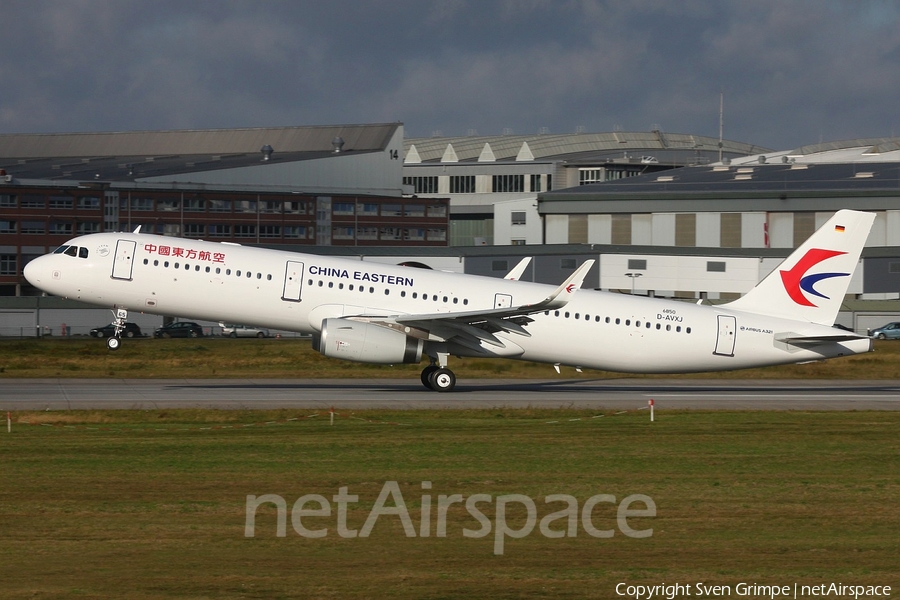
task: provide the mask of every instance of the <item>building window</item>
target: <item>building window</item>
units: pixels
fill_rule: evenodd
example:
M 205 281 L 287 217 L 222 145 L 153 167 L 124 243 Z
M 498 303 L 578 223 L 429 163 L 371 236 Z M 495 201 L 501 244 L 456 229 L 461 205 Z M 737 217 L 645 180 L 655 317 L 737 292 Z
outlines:
M 41 195 L 22 195 L 20 198 L 20 208 L 39 208 L 43 209 L 46 208 L 46 197 Z
M 628 259 L 628 270 L 647 270 L 647 259 Z
M 232 212 L 232 202 L 229 200 L 208 200 L 208 208 L 209 212 L 222 213 L 228 213 Z
M 494 175 L 492 178 L 492 192 L 497 193 L 524 192 L 524 175 Z
M 342 227 L 332 227 L 332 239 L 350 240 L 354 239 L 354 227 Z
M 421 228 L 408 228 L 404 230 L 404 240 L 420 241 L 424 241 L 425 237 L 425 230 Z
M 0 275 L 17 275 L 17 263 L 15 254 L 2 254 L 0 257 Z
M 247 238 L 248 237 L 256 237 L 256 225 L 234 225 L 234 236 Z
M 493 260 L 491 264 L 491 270 L 494 272 L 508 272 L 509 268 L 507 260 Z
M 251 213 L 257 213 L 257 201 L 253 200 L 239 200 L 234 202 L 234 212 Z
M 94 233 L 98 233 L 100 230 L 100 223 L 96 222 L 79 222 L 77 225 L 77 233 L 80 235 L 85 235 Z
M 261 201 L 259 205 L 259 212 L 267 214 L 280 214 L 282 210 L 283 203 L 279 201 L 273 201 L 268 200 L 264 201 Z
M 21 234 L 46 234 L 46 226 L 45 222 L 39 221 L 21 221 Z
M 284 203 L 284 212 L 287 214 L 307 214 L 307 203 L 298 201 L 288 201 Z
M 432 228 L 427 230 L 427 237 L 428 241 L 446 241 L 447 237 L 446 229 L 440 228 Z
M 429 205 L 427 208 L 427 217 L 432 218 L 445 218 L 447 214 L 447 208 L 445 204 L 436 204 L 434 205 Z
M 0 207 L 5 208 L 13 208 L 17 207 L 17 196 L 13 195 L 0 194 Z
M 79 210 L 99 210 L 100 206 L 100 201 L 99 197 L 79 197 L 77 206 Z
M 276 225 L 261 225 L 259 228 L 259 238 L 281 238 L 281 227 Z
M 183 204 L 185 212 L 205 212 L 205 200 L 202 198 L 186 198 Z
M 890 262 L 889 265 L 889 270 L 888 268 L 889 273 L 895 274 L 900 273 L 900 262 Z
M 398 204 L 383 204 L 381 207 L 381 216 L 386 217 L 401 217 L 403 213 L 403 209 L 402 205 Z
M 209 224 L 208 227 L 208 233 L 209 237 L 231 237 L 231 225 L 215 224 Z
M 307 228 L 304 226 L 284 226 L 284 238 L 301 239 L 307 239 Z
M 384 227 L 380 231 L 380 240 L 402 240 L 402 228 Z
M 414 177 L 403 177 L 403 185 L 409 185 L 413 187 L 414 193 L 419 194 L 434 194 L 438 193 L 438 176 L 416 176 Z
M 68 210 L 73 208 L 73 198 L 66 196 L 51 196 L 49 201 L 49 205 L 50 209 L 64 210 Z
M 332 206 L 334 215 L 354 215 L 355 203 L 351 202 L 334 202 Z
M 526 221 L 527 213 L 524 211 L 513 211 L 511 214 L 511 225 L 526 225 Z
M 707 266 L 706 268 L 707 272 L 726 272 L 726 262 L 722 261 L 707 261 Z
M 63 223 L 56 221 L 50 221 L 50 235 L 72 235 L 72 223 Z
M 154 211 L 154 202 L 152 198 L 132 198 L 130 202 L 130 211 Z M 122 198 L 121 207 L 124 210 L 129 210 L 128 202 L 128 198 Z
M 475 193 L 475 175 L 469 176 L 450 176 L 449 180 L 450 186 L 450 193 L 455 194 L 466 194 Z
M 512 239 L 511 241 L 511 245 L 518 246 L 522 246 L 526 245 L 526 240 L 524 239 Z
M 158 199 L 157 202 L 157 210 L 160 211 L 171 212 L 180 211 L 181 206 L 179 199 Z
M 184 233 L 185 237 L 189 237 L 198 238 L 205 236 L 206 230 L 206 226 L 203 224 L 197 224 L 187 223 L 184 227 Z
M 530 177 L 531 191 L 534 192 L 542 192 L 541 185 L 541 175 L 536 175 L 532 174 Z
M 579 169 L 579 185 L 585 185 L 604 181 L 604 169 L 600 168 L 595 169 Z
M 0 234 L 13 234 L 17 232 L 17 225 L 16 221 L 0 220 Z
M 364 240 L 378 240 L 378 227 L 359 227 L 358 232 L 357 239 Z
M 421 218 L 425 217 L 425 206 L 418 204 L 408 204 L 404 206 L 404 216 L 407 217 Z
M 363 203 L 358 205 L 359 216 L 364 216 L 369 217 L 378 216 L 378 204 L 374 203 Z
M 570 269 L 574 270 L 577 265 L 576 259 L 572 258 L 561 258 L 560 261 L 560 269 Z

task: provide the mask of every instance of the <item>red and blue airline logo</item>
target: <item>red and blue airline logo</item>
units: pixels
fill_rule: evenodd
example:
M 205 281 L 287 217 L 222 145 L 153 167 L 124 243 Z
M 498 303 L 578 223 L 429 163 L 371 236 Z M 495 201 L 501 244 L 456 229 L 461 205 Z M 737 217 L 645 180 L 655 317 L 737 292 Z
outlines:
M 830 298 L 816 290 L 814 286 L 821 280 L 837 277 L 849 276 L 849 273 L 818 273 L 807 275 L 808 271 L 816 265 L 830 258 L 845 254 L 846 252 L 814 248 L 808 251 L 790 270 L 784 270 L 780 271 L 784 286 L 790 298 L 798 305 L 812 307 L 817 307 L 804 293 L 828 300 Z

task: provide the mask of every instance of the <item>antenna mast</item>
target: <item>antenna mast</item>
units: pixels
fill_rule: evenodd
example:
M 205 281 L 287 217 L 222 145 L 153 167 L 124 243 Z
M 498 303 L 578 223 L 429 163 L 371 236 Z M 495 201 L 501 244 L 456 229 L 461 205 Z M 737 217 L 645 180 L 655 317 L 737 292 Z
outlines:
M 719 126 L 718 159 L 721 163 L 723 159 L 723 139 L 724 117 L 724 95 L 721 91 L 720 94 Z

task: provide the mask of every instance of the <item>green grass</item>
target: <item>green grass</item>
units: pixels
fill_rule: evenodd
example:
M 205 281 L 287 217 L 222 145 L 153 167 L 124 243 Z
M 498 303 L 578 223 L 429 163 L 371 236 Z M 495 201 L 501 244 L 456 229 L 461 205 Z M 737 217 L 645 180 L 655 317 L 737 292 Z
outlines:
M 288 411 L 111 411 L 15 413 L 12 435 L 0 430 L 0 577 L 3 598 L 614 598 L 616 583 L 704 582 L 731 585 L 744 581 L 772 584 L 839 582 L 898 586 L 897 554 L 900 537 L 900 445 L 898 412 L 660 412 L 652 425 L 645 410 L 622 414 L 545 410 L 363 411 L 353 414 L 340 410 L 333 427 L 326 416 Z M 536 530 L 523 539 L 507 539 L 503 556 L 493 555 L 493 535 L 479 539 L 462 537 L 462 528 L 477 529 L 479 524 L 459 505 L 448 513 L 447 538 L 433 537 L 438 494 L 524 494 L 536 500 L 539 519 L 562 505 L 544 506 L 546 494 L 571 494 L 581 503 L 595 494 L 647 494 L 657 503 L 657 517 L 632 519 L 635 528 L 654 528 L 648 539 L 589 537 L 579 523 L 576 538 L 547 539 Z M 347 514 L 349 528 L 361 528 L 385 481 L 398 481 L 415 525 L 420 524 L 422 481 L 432 481 L 432 537 L 407 538 L 397 517 L 381 516 L 369 538 L 342 539 L 335 532 L 336 517 L 304 517 L 306 527 L 329 529 L 324 539 L 301 538 L 288 524 L 287 537 L 276 537 L 274 508 L 259 508 L 254 539 L 244 537 L 246 495 L 279 494 L 290 505 L 304 494 L 335 495 L 343 485 L 360 498 Z M 593 515 L 598 528 L 616 527 L 614 509 L 600 504 Z M 524 512 L 510 511 L 509 525 L 521 527 Z M 493 522 L 493 504 L 479 506 Z
M 120 351 L 109 352 L 102 340 L 77 338 L 73 339 L 0 340 L 0 377 L 21 378 L 73 377 L 84 378 L 415 378 L 425 364 L 388 366 L 353 363 L 326 358 L 311 349 L 309 340 L 296 339 L 240 340 L 221 339 L 179 340 L 124 340 Z M 816 363 L 686 376 L 690 378 L 861 379 L 894 379 L 900 371 L 900 341 L 876 342 L 876 352 Z M 450 364 L 457 376 L 464 378 L 551 378 L 557 376 L 550 365 L 502 359 L 453 359 Z M 622 377 L 617 373 L 587 370 L 582 375 L 567 367 L 565 377 L 600 378 Z

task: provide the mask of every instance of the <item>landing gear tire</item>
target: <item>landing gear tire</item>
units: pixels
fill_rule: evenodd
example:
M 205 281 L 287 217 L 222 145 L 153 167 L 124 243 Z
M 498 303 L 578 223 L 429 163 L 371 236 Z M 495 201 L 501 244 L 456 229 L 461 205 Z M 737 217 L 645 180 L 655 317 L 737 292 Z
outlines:
M 427 389 L 432 390 L 434 389 L 430 381 L 432 374 L 440 368 L 436 365 L 432 365 L 425 367 L 421 373 L 421 379 L 422 383 Z
M 429 380 L 432 389 L 438 392 L 448 392 L 454 389 L 456 382 L 455 374 L 450 370 L 446 368 L 438 368 L 430 375 Z
M 115 337 L 108 338 L 106 343 L 109 350 L 112 351 L 118 350 L 121 344 L 120 338 Z

